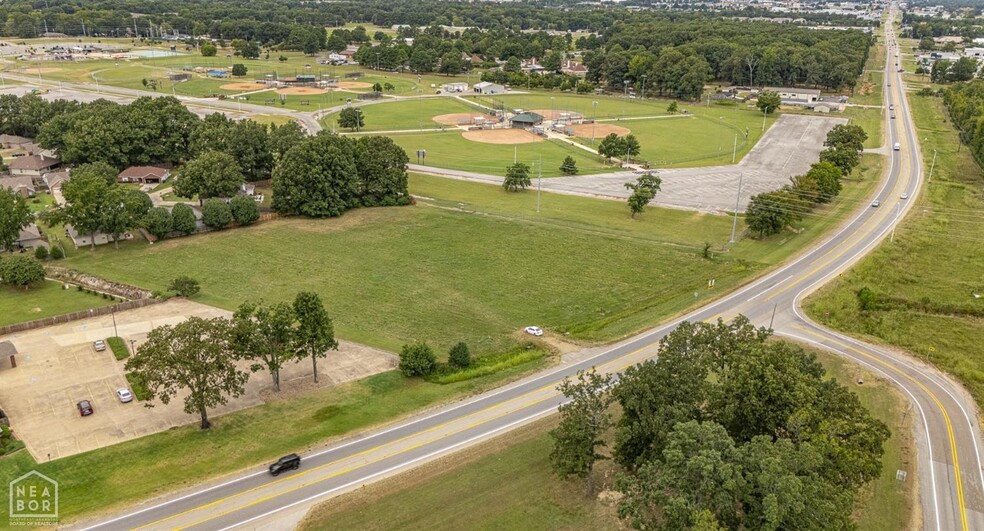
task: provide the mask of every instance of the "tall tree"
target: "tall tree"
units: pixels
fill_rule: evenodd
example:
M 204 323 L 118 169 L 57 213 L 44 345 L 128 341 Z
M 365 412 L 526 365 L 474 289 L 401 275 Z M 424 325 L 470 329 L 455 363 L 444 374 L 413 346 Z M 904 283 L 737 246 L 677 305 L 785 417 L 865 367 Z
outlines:
M 653 200 L 660 189 L 661 185 L 661 178 L 653 172 L 647 172 L 637 178 L 636 182 L 625 183 L 625 187 L 632 192 L 628 200 L 628 204 L 633 218 L 638 214 L 642 213 L 647 205 Z
M 356 165 L 359 177 L 359 194 L 363 206 L 391 206 L 409 203 L 407 166 L 409 159 L 404 149 L 395 143 L 391 138 L 382 136 L 362 136 L 355 142 L 354 151 Z
M 62 194 L 66 201 L 65 205 L 53 211 L 46 212 L 46 216 L 50 222 L 61 222 L 71 224 L 78 233 L 90 235 L 91 248 L 95 249 L 95 234 L 100 228 L 103 221 L 102 203 L 110 187 L 105 178 L 97 173 L 91 172 L 84 172 L 80 174 L 73 174 L 73 178 L 62 185 Z
M 354 130 L 358 130 L 365 125 L 363 114 L 361 109 L 356 107 L 346 107 L 339 113 L 338 120 L 339 127 L 347 128 Z
M 18 240 L 21 229 L 30 224 L 34 219 L 26 200 L 14 191 L 0 186 L 0 249 L 12 249 L 14 242 Z
M 175 192 L 181 197 L 192 198 L 198 195 L 199 203 L 203 204 L 205 199 L 220 197 L 231 197 L 237 193 L 245 180 L 238 164 L 232 156 L 223 152 L 209 150 L 204 152 L 188 163 L 180 173 L 173 187 Z
M 354 151 L 354 140 L 323 132 L 306 139 L 286 153 L 273 172 L 273 209 L 283 214 L 298 214 L 314 217 L 328 217 L 339 216 L 348 209 L 359 206 L 359 183 Z
M 756 106 L 766 114 L 771 114 L 777 110 L 778 110 L 781 104 L 781 100 L 779 94 L 773 91 L 762 90 L 757 97 Z
M 198 413 L 201 419 L 200 426 L 202 430 L 210 428 L 207 409 L 225 404 L 229 397 L 235 398 L 242 395 L 249 375 L 238 368 L 229 341 L 231 334 L 229 321 L 221 318 L 207 319 L 191 317 L 176 325 L 166 325 L 152 329 L 146 341 L 126 363 L 126 370 L 133 372 L 142 379 L 152 399 L 159 399 L 166 405 L 182 391 L 187 391 L 184 401 L 184 411 L 189 414 Z
M 610 392 L 611 376 L 598 374 L 594 369 L 589 372 L 579 372 L 576 380 L 566 379 L 557 387 L 568 400 L 559 407 L 561 418 L 560 425 L 549 433 L 554 442 L 550 457 L 551 465 L 556 473 L 563 478 L 574 476 L 586 480 L 586 491 L 589 496 L 593 490 L 592 470 L 596 461 L 606 457 L 598 453 L 597 448 L 605 446 L 602 436 L 611 426 L 612 420 L 609 409 L 612 399 Z
M 296 316 L 291 306 L 284 302 L 269 306 L 248 302 L 241 305 L 234 314 L 232 320 L 232 348 L 238 358 L 253 362 L 250 368 L 254 373 L 265 368 L 270 373 L 275 391 L 280 392 L 280 370 L 286 362 L 293 360 L 292 339 Z
M 319 295 L 312 292 L 298 292 L 293 303 L 293 310 L 297 320 L 297 326 L 293 336 L 293 346 L 299 358 L 310 357 L 312 362 L 314 381 L 318 383 L 318 374 L 317 361 L 319 357 L 326 357 L 329 350 L 337 350 L 338 344 L 334 336 L 334 329 L 332 321 L 323 305 Z
M 503 182 L 503 187 L 506 191 L 515 192 L 525 189 L 531 185 L 530 170 L 530 166 L 521 162 L 517 162 L 507 167 L 505 178 Z

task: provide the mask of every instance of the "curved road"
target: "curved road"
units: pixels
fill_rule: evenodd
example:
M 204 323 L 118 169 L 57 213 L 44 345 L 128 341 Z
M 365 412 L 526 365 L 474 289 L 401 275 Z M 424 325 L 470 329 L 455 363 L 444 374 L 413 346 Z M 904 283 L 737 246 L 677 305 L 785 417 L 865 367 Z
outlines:
M 915 130 L 894 64 L 892 51 L 888 51 L 886 99 L 896 107 L 898 119 L 889 121 L 889 143 L 900 142 L 902 150 L 892 153 L 888 175 L 877 194 L 881 208 L 864 207 L 816 247 L 743 288 L 682 317 L 630 339 L 588 359 L 559 366 L 490 392 L 414 417 L 304 457 L 301 470 L 275 479 L 260 469 L 221 483 L 196 488 L 157 503 L 151 502 L 119 516 L 90 524 L 84 529 L 178 529 L 289 528 L 312 504 L 413 467 L 556 411 L 562 399 L 555 387 L 564 377 L 592 367 L 616 372 L 655 355 L 659 339 L 682 321 L 729 319 L 742 312 L 758 325 L 768 326 L 774 315 L 774 330 L 784 337 L 810 343 L 845 356 L 892 381 L 912 402 L 910 426 L 915 437 L 918 450 L 918 477 L 906 480 L 919 482 L 922 528 L 935 530 L 984 529 L 984 476 L 981 471 L 980 435 L 975 404 L 960 387 L 934 369 L 904 355 L 837 334 L 810 321 L 798 306 L 805 296 L 846 269 L 887 238 L 900 218 L 908 211 L 921 187 L 922 170 Z M 886 25 L 887 42 L 893 42 L 890 23 Z M 899 200 L 904 191 L 913 199 Z

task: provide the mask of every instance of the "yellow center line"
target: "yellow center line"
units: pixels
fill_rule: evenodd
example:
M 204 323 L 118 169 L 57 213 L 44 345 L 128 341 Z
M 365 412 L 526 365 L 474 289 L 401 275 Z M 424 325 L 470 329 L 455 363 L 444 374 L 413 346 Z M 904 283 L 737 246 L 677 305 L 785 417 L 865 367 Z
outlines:
M 955 484 L 962 528 L 965 531 L 969 530 L 966 506 L 955 436 L 951 421 L 945 408 L 939 399 L 923 384 L 907 373 L 880 358 L 837 340 L 821 335 L 799 325 L 794 326 L 800 330 L 815 337 L 835 344 L 877 363 L 878 364 L 907 379 L 919 387 L 938 407 L 944 419 L 947 430 L 955 479 Z
M 349 459 L 355 458 L 378 451 L 388 446 L 393 446 L 424 434 L 438 430 L 456 422 L 460 422 L 463 418 L 456 418 L 415 433 L 373 447 L 290 476 L 271 481 L 255 487 L 165 517 L 136 528 L 145 529 L 188 514 L 215 506 L 241 496 L 327 468 Z M 289 493 L 306 486 L 330 479 L 373 463 L 369 462 L 354 467 L 282 492 L 198 522 L 192 525 L 196 525 L 261 502 L 267 499 Z M 477 416 L 527 398 L 531 395 L 556 387 L 557 383 L 552 383 L 540 387 L 470 414 L 467 416 Z M 440 438 L 456 434 L 482 424 L 537 404 L 550 398 L 557 396 L 556 393 L 526 404 L 519 408 L 485 420 L 477 422 L 457 431 L 446 434 Z M 604 367 L 619 363 L 655 345 L 648 344 L 607 362 L 598 368 L 603 371 Z M 386 456 L 399 455 L 435 440 L 431 440 Z M 632 362 L 617 368 L 617 373 L 637 362 Z

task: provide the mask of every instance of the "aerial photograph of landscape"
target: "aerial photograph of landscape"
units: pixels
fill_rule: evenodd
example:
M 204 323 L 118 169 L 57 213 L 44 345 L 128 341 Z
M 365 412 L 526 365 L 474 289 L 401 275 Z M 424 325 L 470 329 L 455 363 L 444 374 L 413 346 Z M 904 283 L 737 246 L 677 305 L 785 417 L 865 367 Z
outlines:
M 0 488 L 0 529 L 262 531 L 378 530 L 767 530 L 984 531 L 984 0 L 249 0 L 6 0 L 0 4 Z

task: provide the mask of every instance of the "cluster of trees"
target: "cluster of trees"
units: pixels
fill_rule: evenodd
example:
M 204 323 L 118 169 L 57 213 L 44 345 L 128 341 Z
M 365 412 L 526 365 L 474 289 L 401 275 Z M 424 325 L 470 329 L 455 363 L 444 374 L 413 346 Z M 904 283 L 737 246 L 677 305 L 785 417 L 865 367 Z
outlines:
M 330 217 L 340 215 L 348 209 L 361 207 L 405 205 L 410 203 L 407 175 L 408 155 L 389 138 L 380 136 L 363 136 L 356 139 L 338 136 L 324 131 L 315 136 L 306 138 L 285 153 L 273 171 L 273 209 L 281 213 L 314 217 Z
M 67 203 L 42 213 L 42 219 L 50 225 L 69 224 L 80 234 L 89 234 L 91 246 L 95 248 L 95 234 L 100 231 L 110 237 L 116 247 L 120 237 L 127 232 L 141 226 L 153 206 L 152 201 L 146 193 L 117 184 L 118 171 L 105 162 L 96 162 L 79 165 L 72 170 L 72 179 L 62 184 L 62 193 Z
M 946 88 L 943 92 L 943 101 L 951 119 L 960 132 L 960 141 L 968 146 L 979 165 L 984 165 L 984 132 L 979 124 L 984 123 L 984 80 L 977 79 L 966 83 L 960 83 Z
M 746 211 L 745 221 L 749 229 L 763 237 L 778 233 L 791 223 L 796 222 L 811 211 L 816 205 L 829 202 L 838 195 L 841 189 L 841 179 L 849 175 L 860 162 L 864 143 L 868 136 L 860 125 L 837 125 L 829 132 L 825 141 L 826 149 L 820 153 L 820 162 L 813 164 L 806 174 L 793 177 L 790 183 L 777 190 L 752 196 Z
M 311 292 L 299 292 L 291 305 L 285 302 L 269 305 L 248 302 L 240 306 L 231 319 L 219 318 L 207 319 L 192 317 L 176 325 L 166 325 L 153 329 L 132 358 L 127 361 L 126 368 L 143 380 L 153 400 L 158 398 L 166 405 L 180 393 L 185 394 L 184 409 L 188 414 L 200 414 L 202 430 L 209 428 L 208 409 L 224 404 L 231 397 L 241 396 L 250 373 L 240 367 L 239 361 L 248 362 L 250 372 L 266 370 L 270 373 L 275 390 L 279 391 L 279 372 L 286 363 L 311 358 L 315 383 L 318 379 L 317 358 L 326 357 L 329 350 L 337 349 L 332 321 L 319 296 Z
M 971 81 L 977 74 L 978 64 L 976 59 L 972 57 L 961 57 L 955 61 L 943 60 L 938 60 L 933 63 L 928 72 L 932 81 L 939 84 L 944 84 L 952 82 Z M 917 67 L 916 74 L 926 74 L 926 68 L 921 65 Z
M 972 15 L 965 18 L 953 17 L 946 18 L 917 15 L 910 13 L 903 13 L 903 26 L 908 28 L 902 36 L 922 40 L 927 37 L 931 38 L 954 35 L 970 39 L 984 37 L 984 29 L 977 18 Z M 980 12 L 980 6 L 975 6 L 972 10 Z
M 609 162 L 613 159 L 624 159 L 627 164 L 633 156 L 637 156 L 641 152 L 641 147 L 636 137 L 631 134 L 621 137 L 615 133 L 611 133 L 601 140 L 597 148 L 598 154 L 606 158 Z
M 0 190 L 0 249 L 11 250 L 14 242 L 18 239 L 21 229 L 31 223 L 34 218 L 26 199 L 19 194 L 3 186 Z
M 628 369 L 617 382 L 591 371 L 559 386 L 569 401 L 561 407 L 561 423 L 551 434 L 555 443 L 549 459 L 559 476 L 583 478 L 591 490 L 592 469 L 605 445 L 607 432 L 614 426 L 613 460 L 618 464 L 617 489 L 623 495 L 618 512 L 636 528 L 679 529 L 801 529 L 823 527 L 850 528 L 853 503 L 859 489 L 880 474 L 883 445 L 890 435 L 888 428 L 869 414 L 852 391 L 825 377 L 825 371 L 814 357 L 793 344 L 768 340 L 772 331 L 754 328 L 743 315 L 729 323 L 684 323 L 662 340 L 658 358 Z M 619 403 L 617 419 L 609 405 Z
M 41 264 L 33 258 L 23 255 L 13 255 L 15 256 L 4 257 L 0 256 L 0 283 L 10 286 L 28 289 L 33 285 L 43 281 L 45 273 Z

